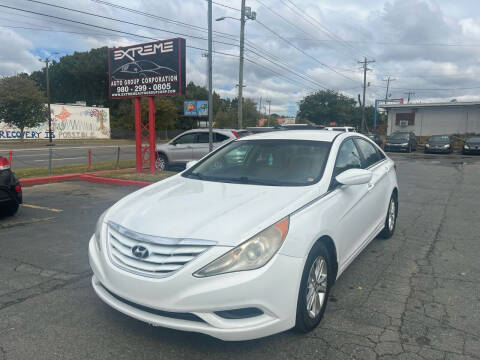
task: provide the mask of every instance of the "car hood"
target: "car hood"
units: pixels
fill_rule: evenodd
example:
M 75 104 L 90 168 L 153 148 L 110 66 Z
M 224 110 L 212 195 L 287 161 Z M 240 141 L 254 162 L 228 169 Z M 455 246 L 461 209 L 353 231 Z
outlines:
M 388 144 L 400 144 L 407 143 L 410 141 L 407 139 L 389 139 L 385 142 Z
M 139 233 L 170 238 L 213 240 L 220 245 L 235 246 L 286 216 L 300 207 L 318 194 L 319 184 L 306 187 L 283 187 L 225 183 L 184 178 L 180 174 L 170 178 L 138 191 L 127 196 L 112 207 L 107 214 L 106 221 L 112 221 L 128 229 Z

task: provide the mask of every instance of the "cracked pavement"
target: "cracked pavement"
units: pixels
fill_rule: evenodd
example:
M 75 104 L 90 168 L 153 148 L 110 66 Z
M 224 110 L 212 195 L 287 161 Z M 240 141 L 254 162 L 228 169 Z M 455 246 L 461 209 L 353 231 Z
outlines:
M 375 239 L 346 270 L 332 290 L 324 319 L 315 331 L 302 336 L 291 331 L 258 340 L 228 343 L 203 335 L 153 327 L 125 316 L 102 303 L 91 290 L 87 251 L 87 245 L 97 218 L 104 209 L 134 189 L 96 184 L 75 182 L 43 185 L 24 189 L 25 202 L 41 206 L 62 209 L 60 213 L 22 207 L 17 217 L 0 220 L 0 360 L 13 359 L 276 359 L 480 359 L 480 202 L 480 157 L 426 157 L 404 154 L 391 154 L 397 164 L 400 185 L 398 222 L 395 236 L 388 240 Z

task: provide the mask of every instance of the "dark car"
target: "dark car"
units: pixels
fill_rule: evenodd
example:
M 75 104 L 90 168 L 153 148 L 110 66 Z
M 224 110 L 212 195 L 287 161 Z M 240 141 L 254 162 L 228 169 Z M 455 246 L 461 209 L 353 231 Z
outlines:
M 417 148 L 415 133 L 411 132 L 395 132 L 387 139 L 384 148 L 385 151 L 399 151 L 408 152 L 415 151 Z
M 22 202 L 22 190 L 18 179 L 15 174 L 11 171 L 8 160 L 5 158 L 0 156 L 0 215 L 5 216 L 13 216 L 17 211 L 19 206 Z
M 467 138 L 463 146 L 462 153 L 465 154 L 480 154 L 480 137 L 470 137 L 468 138 Z
M 453 143 L 453 138 L 448 135 L 435 135 L 430 137 L 425 145 L 425 153 L 452 153 L 454 144 Z

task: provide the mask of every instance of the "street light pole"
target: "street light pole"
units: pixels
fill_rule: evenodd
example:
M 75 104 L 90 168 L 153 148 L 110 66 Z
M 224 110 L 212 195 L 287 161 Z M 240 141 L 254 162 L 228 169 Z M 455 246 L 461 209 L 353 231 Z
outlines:
M 48 55 L 47 57 L 46 55 L 45 60 L 41 59 L 38 59 L 42 62 L 45 62 L 46 68 L 46 89 L 47 97 L 48 117 L 49 138 L 49 145 L 52 145 L 52 126 L 51 110 L 50 99 L 49 78 L 49 63 L 50 59 Z M 54 55 L 59 53 L 55 52 L 51 54 Z
M 212 80 L 212 0 L 208 0 L 208 111 L 209 133 L 209 152 L 213 151 L 213 135 L 212 131 L 213 117 L 213 96 L 212 91 L 213 93 L 212 85 L 213 87 Z
M 242 0 L 241 10 L 240 27 L 240 51 L 239 74 L 238 97 L 238 128 L 241 129 L 243 128 L 243 77 L 244 55 L 244 36 L 246 19 L 245 18 L 245 4 L 246 0 Z
M 224 20 L 228 18 L 240 21 L 240 49 L 239 72 L 238 95 L 238 125 L 239 129 L 243 129 L 243 115 L 242 111 L 243 101 L 243 78 L 244 56 L 244 46 L 245 24 L 247 20 L 256 20 L 256 12 L 251 10 L 251 7 L 246 7 L 245 4 L 246 0 L 242 0 L 241 11 L 241 15 L 240 19 L 228 16 L 224 16 L 216 19 L 216 21 L 220 21 Z

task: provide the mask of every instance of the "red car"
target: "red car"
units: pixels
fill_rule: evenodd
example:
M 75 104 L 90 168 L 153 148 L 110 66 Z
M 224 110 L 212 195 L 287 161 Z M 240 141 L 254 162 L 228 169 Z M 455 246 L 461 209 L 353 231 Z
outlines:
M 13 216 L 17 211 L 19 206 L 22 202 L 22 189 L 18 179 L 10 168 L 9 161 L 5 158 L 0 156 L 0 215 L 5 216 Z

